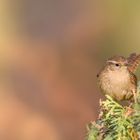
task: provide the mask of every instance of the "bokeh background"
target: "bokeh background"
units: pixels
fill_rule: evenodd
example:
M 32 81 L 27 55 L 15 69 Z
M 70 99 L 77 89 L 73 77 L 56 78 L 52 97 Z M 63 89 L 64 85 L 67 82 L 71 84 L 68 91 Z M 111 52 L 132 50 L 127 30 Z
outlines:
M 140 53 L 140 1 L 122 0 L 113 1 L 109 0 L 43 0 L 0 0 L 1 4 L 0 5 L 0 139 L 3 140 L 84 140 L 86 133 L 86 124 L 95 119 L 99 111 L 99 99 L 103 97 L 98 88 L 96 75 L 101 68 L 107 58 L 114 55 L 120 55 L 127 56 L 133 52 Z M 137 72 L 137 76 L 140 77 L 139 72 Z

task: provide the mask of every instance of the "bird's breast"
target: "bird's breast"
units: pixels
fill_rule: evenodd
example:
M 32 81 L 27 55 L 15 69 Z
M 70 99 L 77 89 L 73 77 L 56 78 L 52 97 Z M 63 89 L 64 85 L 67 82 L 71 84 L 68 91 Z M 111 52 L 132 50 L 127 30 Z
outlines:
M 110 96 L 115 97 L 120 96 L 120 98 L 124 98 L 123 97 L 127 89 L 130 82 L 130 77 L 128 72 L 126 71 L 109 71 L 109 72 L 101 74 L 101 77 L 103 78 L 100 78 L 99 83 L 102 90 L 105 94 L 109 94 Z
M 130 78 L 129 73 L 126 71 L 118 71 L 120 72 L 116 71 L 111 71 L 107 73 L 105 77 L 111 85 L 115 85 L 113 86 L 118 85 L 123 86 L 123 85 L 128 83 L 130 80 L 129 81 Z

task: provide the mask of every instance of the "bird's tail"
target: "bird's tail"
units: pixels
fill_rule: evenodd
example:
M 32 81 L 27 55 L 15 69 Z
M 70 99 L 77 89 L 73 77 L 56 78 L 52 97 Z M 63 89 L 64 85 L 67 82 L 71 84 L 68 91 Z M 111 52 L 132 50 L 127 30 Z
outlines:
M 128 69 L 132 72 L 134 73 L 138 67 L 140 63 L 140 54 L 133 53 L 131 54 L 130 55 L 127 59 L 128 63 Z

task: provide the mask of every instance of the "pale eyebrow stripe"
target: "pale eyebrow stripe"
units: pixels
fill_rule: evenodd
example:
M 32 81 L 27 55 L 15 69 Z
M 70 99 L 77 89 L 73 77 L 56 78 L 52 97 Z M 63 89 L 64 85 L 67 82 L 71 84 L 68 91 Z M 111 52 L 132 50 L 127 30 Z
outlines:
M 107 62 L 112 63 L 117 63 L 117 62 L 112 60 L 108 60 Z

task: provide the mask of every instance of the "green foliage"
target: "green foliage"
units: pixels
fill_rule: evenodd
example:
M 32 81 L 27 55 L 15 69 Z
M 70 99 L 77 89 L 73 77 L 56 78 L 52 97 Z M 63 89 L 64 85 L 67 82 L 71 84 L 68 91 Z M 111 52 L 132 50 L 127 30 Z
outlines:
M 97 121 L 90 123 L 87 128 L 88 133 L 86 139 L 89 140 L 136 140 L 140 139 L 140 86 L 138 86 L 137 101 L 137 103 L 128 106 L 124 106 L 120 104 L 113 100 L 110 96 L 106 95 L 106 100 L 104 101 L 100 101 L 100 113 L 98 118 Z
M 133 128 L 131 117 L 132 109 L 127 107 L 124 107 L 113 100 L 111 97 L 107 96 L 107 100 L 101 103 L 101 108 L 103 108 L 102 114 L 103 114 L 100 119 L 101 119 L 105 130 L 104 139 L 107 140 L 129 140 L 134 139 L 136 133 L 134 127 Z
M 87 126 L 88 134 L 87 133 L 88 137 L 88 140 L 96 140 L 99 135 L 99 129 L 97 124 L 92 122 Z

